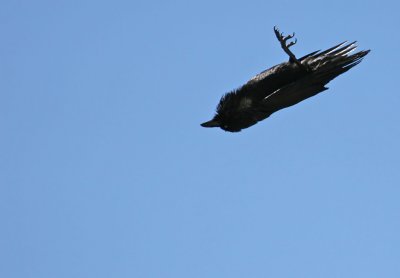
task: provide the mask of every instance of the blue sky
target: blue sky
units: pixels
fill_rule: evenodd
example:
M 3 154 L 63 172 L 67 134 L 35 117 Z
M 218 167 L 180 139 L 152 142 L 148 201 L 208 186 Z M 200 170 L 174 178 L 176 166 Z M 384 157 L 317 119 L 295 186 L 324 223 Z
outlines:
M 0 4 L 0 198 L 0 277 L 69 277 L 136 277 L 140 278 L 171 277 L 289 277 L 303 278 L 360 277 L 400 277 L 400 187 L 398 66 L 400 62 L 398 29 L 400 22 L 397 1 L 239 1 L 5 1 Z M 357 40 L 361 49 L 373 49 L 360 65 L 331 82 L 328 91 L 274 115 L 268 119 L 238 134 L 227 133 L 219 129 L 203 129 L 198 124 L 211 118 L 221 94 L 237 87 L 259 72 L 287 59 L 271 30 L 275 24 L 287 33 L 295 31 L 299 43 L 292 49 L 298 56 L 345 41 Z

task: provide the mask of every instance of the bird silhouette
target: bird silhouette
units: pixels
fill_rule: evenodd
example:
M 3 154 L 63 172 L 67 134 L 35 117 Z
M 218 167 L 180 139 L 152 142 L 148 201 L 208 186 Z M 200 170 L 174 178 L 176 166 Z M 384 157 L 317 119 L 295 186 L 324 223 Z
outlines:
M 289 61 L 277 65 L 258 74 L 241 87 L 225 94 L 221 99 L 217 107 L 215 115 L 212 120 L 202 123 L 201 126 L 206 127 L 219 127 L 225 131 L 234 132 L 238 132 L 255 124 L 267 118 L 276 111 L 289 107 L 328 89 L 325 85 L 338 76 L 360 63 L 370 50 L 361 51 L 351 54 L 356 48 L 356 42 L 349 43 L 345 42 L 339 44 L 322 52 L 320 50 L 308 54 L 298 59 L 294 55 L 289 48 L 297 43 L 297 39 L 293 40 L 295 34 L 284 36 L 277 27 L 274 27 L 275 34 L 282 48 L 289 57 Z

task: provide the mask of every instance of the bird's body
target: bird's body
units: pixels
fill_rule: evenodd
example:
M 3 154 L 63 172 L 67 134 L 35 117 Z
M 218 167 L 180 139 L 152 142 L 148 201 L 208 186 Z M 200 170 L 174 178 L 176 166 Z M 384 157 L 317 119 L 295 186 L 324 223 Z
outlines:
M 212 120 L 202 124 L 205 127 L 219 127 L 227 131 L 236 132 L 251 126 L 268 117 L 273 113 L 281 109 L 288 107 L 317 94 L 327 89 L 326 84 L 333 79 L 361 62 L 362 58 L 368 54 L 369 50 L 349 55 L 356 47 L 354 43 L 347 44 L 343 43 L 322 52 L 317 51 L 309 54 L 297 60 L 288 48 L 294 44 L 293 42 L 286 46 L 286 41 L 294 36 L 283 37 L 275 28 L 275 32 L 285 51 L 290 57 L 289 61 L 282 63 L 262 72 L 251 79 L 241 87 L 226 94 L 222 97 L 218 105 L 216 114 Z

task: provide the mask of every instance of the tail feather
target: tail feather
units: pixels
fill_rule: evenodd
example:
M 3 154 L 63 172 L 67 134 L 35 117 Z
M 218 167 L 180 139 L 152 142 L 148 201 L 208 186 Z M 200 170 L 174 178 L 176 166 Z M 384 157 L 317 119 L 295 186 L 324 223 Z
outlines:
M 319 52 L 322 50 L 318 50 L 308 54 L 300 58 L 299 60 L 302 61 L 312 56 L 323 56 L 330 52 L 331 51 L 338 48 L 348 42 L 346 41 L 344 42 L 343 42 L 326 50 L 322 52 Z M 316 55 L 317 54 L 319 55 Z
M 331 49 L 333 50 L 329 51 L 328 52 L 323 54 L 324 55 L 334 56 L 335 55 L 346 55 L 352 51 L 356 48 L 356 44 L 355 46 L 356 41 L 355 41 L 351 43 L 343 46 L 336 49 Z
M 318 77 L 324 79 L 328 82 L 336 77 L 341 74 L 347 71 L 361 62 L 364 57 L 368 54 L 370 50 L 361 51 L 352 55 L 346 56 L 349 51 L 354 50 L 354 46 L 349 48 L 347 48 L 345 54 L 341 54 L 341 52 L 336 52 L 339 54 L 332 56 L 328 55 L 325 62 L 315 70 L 315 77 Z
M 342 43 L 338 45 L 324 51 L 316 53 L 312 55 L 307 55 L 305 59 L 301 62 L 308 65 L 312 70 L 316 76 L 324 76 L 328 77 L 332 76 L 333 77 L 328 79 L 331 80 L 335 77 L 345 72 L 356 65 L 361 62 L 364 57 L 368 54 L 370 50 L 366 50 L 351 54 L 356 48 L 356 41 L 348 44 Z

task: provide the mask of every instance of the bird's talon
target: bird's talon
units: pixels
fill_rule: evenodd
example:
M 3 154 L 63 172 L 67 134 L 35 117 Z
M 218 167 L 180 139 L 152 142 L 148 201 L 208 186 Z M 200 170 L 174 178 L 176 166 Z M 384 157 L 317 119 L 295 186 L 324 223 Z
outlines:
M 278 28 L 275 25 L 274 29 L 276 36 L 281 45 L 283 50 L 289 55 L 290 59 L 290 61 L 292 61 L 298 65 L 300 67 L 304 68 L 304 67 L 295 56 L 289 49 L 289 48 L 297 43 L 297 39 L 293 37 L 295 36 L 295 32 L 286 36 L 283 35 L 283 32 L 280 32 Z M 294 40 L 294 41 L 287 43 L 288 40 L 294 38 Z
M 296 44 L 297 43 L 297 39 L 295 39 L 295 41 L 290 42 L 287 46 L 288 48 Z

